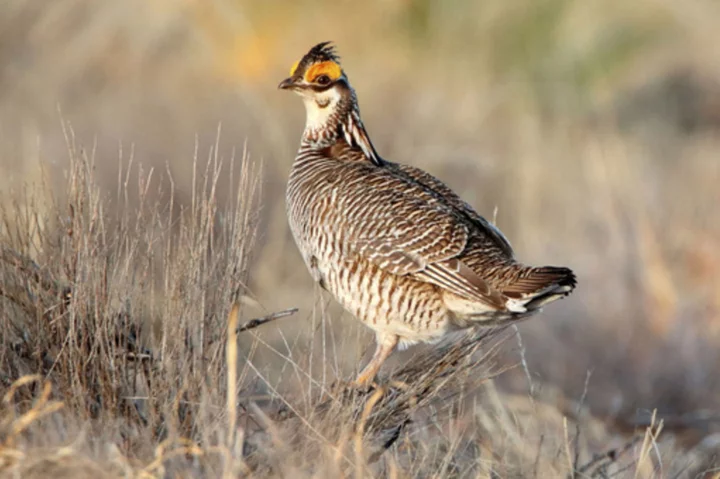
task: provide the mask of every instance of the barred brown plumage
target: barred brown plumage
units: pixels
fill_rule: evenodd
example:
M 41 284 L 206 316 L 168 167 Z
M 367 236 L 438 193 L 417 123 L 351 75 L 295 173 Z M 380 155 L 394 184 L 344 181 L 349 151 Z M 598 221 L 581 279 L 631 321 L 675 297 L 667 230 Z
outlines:
M 313 278 L 347 310 L 375 331 L 378 347 L 371 361 L 356 380 L 360 384 L 371 382 L 382 364 L 398 344 L 403 347 L 420 342 L 436 342 L 453 331 L 475 326 L 495 326 L 526 317 L 538 311 L 541 306 L 568 295 L 577 284 L 573 271 L 563 267 L 530 267 L 516 261 L 510 244 L 503 234 L 439 180 L 418 168 L 388 162 L 378 155 L 362 123 L 357 100 L 332 45 L 326 41 L 313 47 L 292 69 L 289 77 L 278 88 L 293 90 L 304 99 L 307 117 L 305 131 L 289 178 L 286 195 L 288 217 L 293 236 Z

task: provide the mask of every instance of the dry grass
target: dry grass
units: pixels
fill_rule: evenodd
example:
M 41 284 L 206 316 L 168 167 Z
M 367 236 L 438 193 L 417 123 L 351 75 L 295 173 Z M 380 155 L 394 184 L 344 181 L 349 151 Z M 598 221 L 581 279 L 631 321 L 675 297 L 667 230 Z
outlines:
M 341 2 L 181 2 L 128 0 L 124 2 L 9 0 L 0 5 L 0 392 L 0 472 L 16 476 L 179 476 L 596 477 L 715 477 L 719 464 L 720 363 L 720 221 L 718 215 L 720 92 L 716 51 L 718 7 L 712 2 L 679 3 L 662 0 L 583 2 L 516 0 L 495 3 L 407 1 L 368 2 L 361 7 Z M 418 348 L 392 358 L 390 375 L 373 391 L 348 391 L 343 382 L 355 373 L 372 338 L 313 287 L 287 232 L 282 191 L 303 121 L 299 101 L 276 92 L 274 87 L 305 47 L 328 38 L 337 41 L 376 147 L 389 159 L 418 165 L 441 177 L 508 234 L 522 260 L 570 265 L 580 277 L 578 293 L 520 327 L 438 349 Z M 257 327 L 244 320 L 297 306 L 298 314 Z
M 294 309 L 239 325 L 240 305 L 248 302 L 246 284 L 248 257 L 256 239 L 258 171 L 247 158 L 226 161 L 211 154 L 206 162 L 195 160 L 197 174 L 189 209 L 173 210 L 172 178 L 155 179 L 155 171 L 137 171 L 139 206 L 120 208 L 115 216 L 105 213 L 107 206 L 93 177 L 94 158 L 78 147 L 69 129 L 68 144 L 71 159 L 66 198 L 49 198 L 50 205 L 10 206 L 4 210 L 0 294 L 2 301 L 2 415 L 0 426 L 0 472 L 25 477 L 62 476 L 153 477 L 180 476 L 403 477 L 472 476 L 481 477 L 609 477 L 625 473 L 643 477 L 678 474 L 710 468 L 714 457 L 706 445 L 687 452 L 660 438 L 664 423 L 654 415 L 643 436 L 623 434 L 589 416 L 582 403 L 563 411 L 546 398 L 499 393 L 494 380 L 508 369 L 499 353 L 517 336 L 514 329 L 472 333 L 440 347 L 422 351 L 371 390 L 356 390 L 337 378 L 315 379 L 309 371 L 311 356 L 290 345 L 282 353 L 254 333 L 268 323 L 293 314 Z M 290 373 L 273 380 L 257 349 L 274 350 Z M 221 207 L 216 196 L 217 182 L 226 174 L 237 181 L 235 201 Z M 130 164 L 119 180 L 120 197 L 127 195 L 133 169 Z M 238 342 L 238 334 L 255 336 L 249 345 Z

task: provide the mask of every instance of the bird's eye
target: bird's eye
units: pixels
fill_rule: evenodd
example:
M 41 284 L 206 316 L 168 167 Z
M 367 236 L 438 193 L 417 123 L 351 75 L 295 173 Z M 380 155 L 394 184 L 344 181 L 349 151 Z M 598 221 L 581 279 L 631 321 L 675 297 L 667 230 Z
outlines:
M 327 75 L 321 75 L 316 78 L 315 82 L 321 85 L 325 85 L 329 84 L 331 80 L 330 79 Z

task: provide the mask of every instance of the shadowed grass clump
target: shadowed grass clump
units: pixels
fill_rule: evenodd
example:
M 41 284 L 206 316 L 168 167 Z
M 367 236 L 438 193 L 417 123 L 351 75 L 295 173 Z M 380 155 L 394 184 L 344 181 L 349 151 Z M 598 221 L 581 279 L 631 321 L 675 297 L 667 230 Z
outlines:
M 4 208 L 0 244 L 0 327 L 4 332 L 0 340 L 0 391 L 9 391 L 16 379 L 35 373 L 51 382 L 53 394 L 66 405 L 56 440 L 84 431 L 98 441 L 110 440 L 123 454 L 144 456 L 159 444 L 177 437 L 209 438 L 215 434 L 215 417 L 207 407 L 209 398 L 224 393 L 224 385 L 216 380 L 224 376 L 225 320 L 230 304 L 246 295 L 247 259 L 255 238 L 257 173 L 248 159 L 224 161 L 212 152 L 206 164 L 195 158 L 196 177 L 189 205 L 175 205 L 172 177 L 133 167 L 132 157 L 119 177 L 117 216 L 106 213 L 110 199 L 102 196 L 93 178 L 94 158 L 76 146 L 69 131 L 68 142 L 71 161 L 64 198 L 48 198 L 45 204 Z M 37 388 L 31 384 L 11 394 L 16 414 L 24 414 Z M 226 205 L 219 205 L 215 192 L 220 179 L 231 178 L 238 196 Z

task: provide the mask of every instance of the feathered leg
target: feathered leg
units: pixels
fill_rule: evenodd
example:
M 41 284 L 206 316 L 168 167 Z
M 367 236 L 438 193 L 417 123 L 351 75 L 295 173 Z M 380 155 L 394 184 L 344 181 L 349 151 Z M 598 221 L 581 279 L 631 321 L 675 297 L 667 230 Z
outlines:
M 383 335 L 377 334 L 376 339 L 376 349 L 371 360 L 359 375 L 355 381 L 356 386 L 366 386 L 370 385 L 384 362 L 394 350 L 398 343 L 399 338 L 394 335 Z

